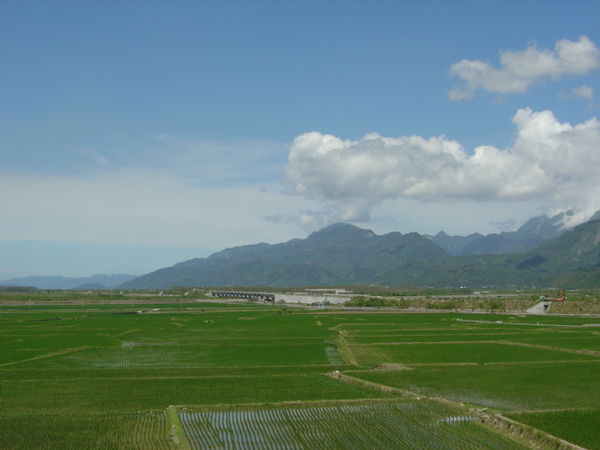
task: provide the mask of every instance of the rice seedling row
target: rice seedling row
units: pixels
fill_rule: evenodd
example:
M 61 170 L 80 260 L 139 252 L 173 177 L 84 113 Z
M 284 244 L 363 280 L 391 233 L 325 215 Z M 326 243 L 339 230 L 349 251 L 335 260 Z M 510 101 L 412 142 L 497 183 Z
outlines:
M 271 448 L 297 449 L 302 448 L 498 448 L 519 448 L 518 444 L 492 432 L 477 423 L 474 418 L 463 414 L 459 411 L 425 401 L 412 401 L 398 403 L 303 407 L 192 412 L 182 411 L 179 414 L 186 433 L 194 448 L 234 449 Z
M 89 414 L 63 415 L 0 416 L 0 449 L 29 449 L 36 448 L 55 449 L 112 448 L 152 449 L 159 450 L 172 448 L 172 444 L 169 439 L 165 416 L 162 411 L 150 411 L 136 414 Z

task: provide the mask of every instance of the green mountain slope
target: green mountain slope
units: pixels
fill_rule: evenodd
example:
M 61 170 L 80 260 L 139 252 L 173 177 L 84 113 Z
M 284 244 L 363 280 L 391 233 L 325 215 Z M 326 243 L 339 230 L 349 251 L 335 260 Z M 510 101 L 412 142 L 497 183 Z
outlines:
M 600 226 L 600 221 L 595 220 L 585 223 L 564 234 L 560 238 L 542 245 L 535 249 L 523 255 L 521 259 L 516 260 L 516 269 L 545 276 L 554 280 L 559 284 L 571 287 L 579 286 L 588 287 L 600 285 Z
M 600 286 L 600 221 L 592 221 L 566 232 L 554 240 L 522 254 L 453 256 L 447 254 L 429 239 L 416 233 L 403 234 L 395 232 L 379 236 L 371 231 L 346 224 L 334 224 L 310 235 L 307 239 L 296 239 L 275 245 L 261 244 L 226 249 L 209 257 L 190 260 L 156 271 L 123 284 L 123 288 L 165 289 L 174 286 L 285 286 L 351 284 L 398 284 L 444 287 L 468 286 L 473 287 L 523 287 L 557 285 L 568 287 Z
M 529 220 L 516 231 L 490 234 L 485 236 L 477 233 L 466 236 L 450 236 L 442 231 L 431 237 L 432 241 L 444 249 L 448 253 L 456 256 L 496 254 L 521 253 L 532 249 L 544 243 L 555 239 L 565 231 L 563 227 L 563 220 L 566 216 L 570 216 L 573 212 L 563 212 L 551 217 L 545 216 L 535 217 Z
M 425 266 L 427 261 L 450 259 L 441 248 L 417 233 L 403 234 L 395 232 L 379 236 L 370 231 L 346 224 L 334 224 L 310 235 L 307 239 L 296 239 L 275 245 L 261 244 L 227 249 L 216 253 L 207 258 L 194 259 L 157 271 L 123 284 L 122 288 L 150 288 L 161 289 L 176 285 L 204 285 L 208 286 L 247 285 L 276 285 L 295 286 L 313 284 L 333 284 L 342 282 L 363 283 L 378 279 L 392 267 L 402 267 L 403 272 L 413 266 Z

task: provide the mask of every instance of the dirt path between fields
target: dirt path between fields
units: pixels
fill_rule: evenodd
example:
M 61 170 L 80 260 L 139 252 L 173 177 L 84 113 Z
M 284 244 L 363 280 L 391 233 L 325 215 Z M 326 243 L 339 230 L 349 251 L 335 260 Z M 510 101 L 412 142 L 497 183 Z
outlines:
M 354 353 L 352 352 L 351 347 L 348 343 L 346 339 L 347 331 L 343 330 L 339 332 L 336 338 L 336 342 L 340 356 L 341 356 L 343 361 L 347 364 L 355 366 L 359 366 L 359 364 L 355 357 Z
M 86 350 L 91 348 L 91 346 L 83 346 L 81 347 L 71 348 L 38 356 L 18 361 L 14 361 L 6 363 L 0 364 L 0 367 L 4 367 L 23 363 L 37 360 L 50 358 L 67 354 L 81 351 Z
M 497 341 L 498 343 L 532 348 L 558 351 L 567 353 L 582 354 L 592 356 L 600 357 L 600 351 L 589 350 L 585 349 L 573 349 L 561 347 L 552 346 L 537 344 L 522 342 L 508 341 L 500 340 L 502 341 Z
M 166 411 L 167 420 L 170 436 L 173 443 L 178 450 L 192 450 L 192 446 L 185 432 L 183 425 L 180 420 L 178 412 L 178 408 L 174 406 L 169 406 Z

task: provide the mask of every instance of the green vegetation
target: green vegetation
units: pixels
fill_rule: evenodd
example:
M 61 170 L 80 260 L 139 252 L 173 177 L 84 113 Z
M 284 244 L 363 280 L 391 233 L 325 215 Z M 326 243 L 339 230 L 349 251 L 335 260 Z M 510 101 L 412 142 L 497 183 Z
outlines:
M 600 383 L 598 375 L 600 368 L 600 361 L 580 362 L 569 362 L 537 363 L 471 365 L 432 365 L 413 368 L 409 366 L 412 370 L 386 370 L 351 373 L 353 376 L 394 387 L 403 388 L 426 395 L 447 398 L 454 401 L 503 410 L 522 410 L 572 408 L 592 408 L 597 406 L 600 401 Z
M 531 288 L 535 286 L 558 286 L 568 288 L 600 288 L 600 250 L 595 239 L 600 231 L 600 221 L 592 221 L 571 229 L 555 239 L 523 253 L 501 254 L 472 254 L 465 256 L 452 256 L 426 237 L 415 233 L 402 234 L 394 232 L 379 236 L 370 231 L 346 224 L 334 224 L 312 234 L 308 237 L 274 245 L 262 244 L 231 248 L 215 253 L 207 258 L 198 258 L 167 267 L 124 283 L 121 287 L 132 289 L 168 289 L 174 286 L 262 286 L 357 285 L 364 296 L 384 295 L 363 288 L 370 285 L 385 286 L 424 286 L 459 290 L 460 286 L 472 289 L 491 288 Z
M 483 364 L 493 362 L 523 362 L 536 361 L 541 362 L 566 360 L 593 359 L 592 356 L 577 354 L 567 354 L 563 352 L 503 344 L 489 343 L 462 343 L 458 344 L 438 343 L 400 343 L 396 345 L 391 343 L 384 345 L 371 344 L 365 345 L 353 345 L 353 352 L 360 364 L 367 366 L 389 363 L 417 364 L 430 363 L 472 363 Z
M 180 411 L 181 420 L 194 449 L 216 448 L 374 448 L 378 449 L 401 448 L 486 448 L 507 449 L 524 448 L 478 424 L 475 417 L 466 415 L 458 409 L 425 401 L 392 402 L 361 404 L 352 403 L 295 407 L 254 409 L 218 410 L 196 412 Z
M 600 440 L 598 437 L 598 430 L 600 426 L 600 410 L 594 410 L 549 411 L 545 412 L 519 413 L 508 414 L 510 418 L 563 438 L 591 450 L 596 450 L 600 449 Z
M 381 297 L 372 297 L 356 296 L 349 301 L 345 303 L 345 306 L 350 307 L 385 307 L 400 308 L 405 309 L 410 305 L 409 301 L 402 299 L 393 299 Z
M 429 396 L 448 399 L 456 402 L 508 412 L 510 417 L 554 435 L 590 448 L 600 448 L 600 442 L 596 432 L 600 419 L 600 411 L 596 408 L 600 401 L 600 336 L 597 318 L 558 317 L 554 316 L 456 315 L 431 315 L 432 320 L 424 320 L 424 315 L 413 315 L 395 324 L 380 316 L 366 323 L 347 323 L 343 325 L 346 341 L 356 359 L 363 365 L 378 369 L 345 371 L 350 375 L 364 380 Z M 573 412 L 579 407 L 587 410 Z
M 19 304 L 32 306 L 37 305 L 52 305 L 56 304 L 67 305 L 77 305 L 92 304 L 97 306 L 103 303 L 115 305 L 129 303 L 130 305 L 159 303 L 168 304 L 184 302 L 186 304 L 196 300 L 205 300 L 209 298 L 205 291 L 175 288 L 170 290 L 158 291 L 114 291 L 106 290 L 102 291 L 94 290 L 85 291 L 77 290 L 42 290 L 34 288 L 4 288 L 0 287 L 0 303 L 4 305 Z
M 257 375 L 197 377 L 180 378 L 176 376 L 171 378 L 152 378 L 152 374 L 144 373 L 145 378 L 105 379 L 82 379 L 76 371 L 75 378 L 52 380 L 3 381 L 3 413 L 11 415 L 48 414 L 107 413 L 121 413 L 145 410 L 165 409 L 172 404 L 186 404 L 209 405 L 263 402 L 326 400 L 380 397 L 384 395 L 370 392 L 361 387 L 337 382 L 321 374 L 278 375 L 261 376 Z
M 115 448 L 164 449 L 174 448 L 168 437 L 168 430 L 164 411 L 149 411 L 144 413 L 124 414 L 75 414 L 19 416 L 0 416 L 0 444 L 3 449 L 70 449 Z
M 595 409 L 582 417 L 578 440 L 588 446 L 585 429 L 598 417 L 600 356 L 598 351 L 600 319 L 585 317 L 530 317 L 515 315 L 486 314 L 369 312 L 288 308 L 284 315 L 278 306 L 247 303 L 182 302 L 157 304 L 151 294 L 147 303 L 133 304 L 119 296 L 97 295 L 84 305 L 70 302 L 78 293 L 61 300 L 58 293 L 4 293 L 3 295 L 51 295 L 53 301 L 0 307 L 0 448 L 168 448 L 187 443 L 200 449 L 212 442 L 217 448 L 252 443 L 262 447 L 293 446 L 315 447 L 315 438 L 334 447 L 389 448 L 395 442 L 408 447 L 517 448 L 519 444 L 498 430 L 480 423 L 477 411 L 461 406 L 459 402 L 513 413 L 532 425 L 538 410 L 553 410 L 558 420 L 572 408 Z M 548 417 L 538 428 L 569 440 L 571 436 Z M 393 388 L 458 402 L 452 405 L 408 396 Z M 335 375 L 333 371 L 379 384 L 378 388 Z M 172 430 L 178 430 L 179 445 L 173 439 Z
M 370 296 L 387 297 L 391 296 L 400 297 L 429 296 L 433 295 L 440 296 L 463 296 L 473 294 L 473 290 L 465 288 L 440 288 L 436 289 L 417 286 L 384 286 L 368 285 L 370 286 L 353 285 L 352 289 L 354 293 L 366 296 Z

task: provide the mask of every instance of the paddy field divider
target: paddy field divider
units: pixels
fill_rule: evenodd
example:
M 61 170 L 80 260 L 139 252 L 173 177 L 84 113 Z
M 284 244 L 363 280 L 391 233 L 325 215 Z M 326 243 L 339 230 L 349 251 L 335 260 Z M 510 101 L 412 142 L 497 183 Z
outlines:
M 174 406 L 169 406 L 166 410 L 167 422 L 172 441 L 178 450 L 192 450 L 192 446 L 186 434 L 178 414 L 178 407 Z

